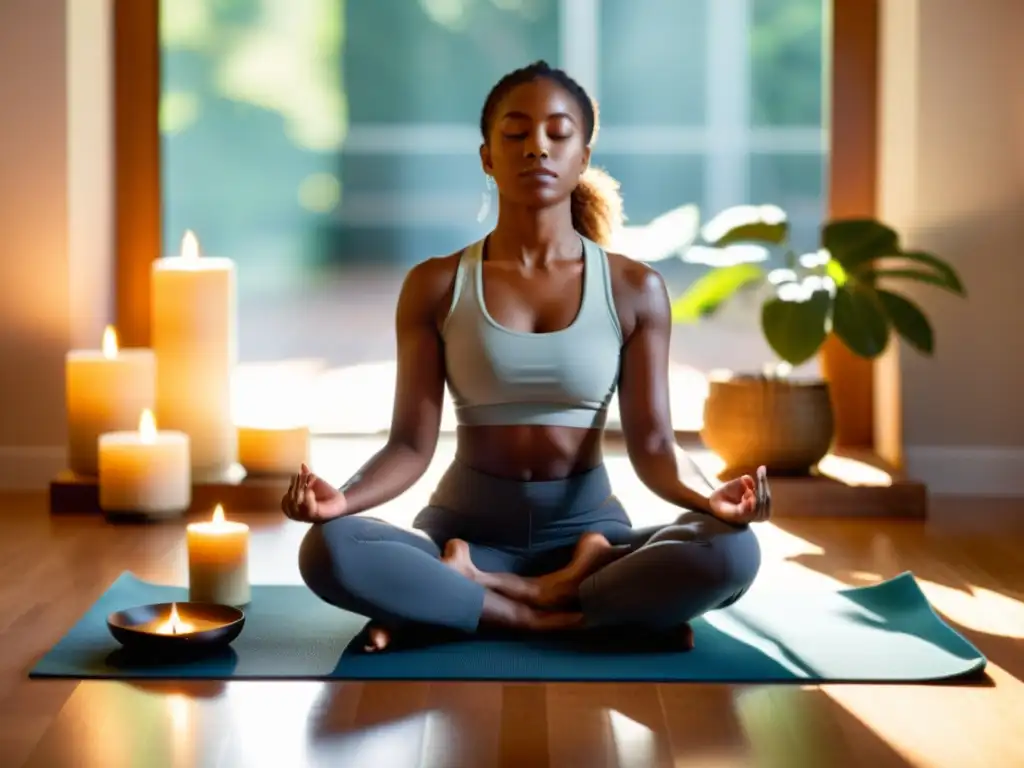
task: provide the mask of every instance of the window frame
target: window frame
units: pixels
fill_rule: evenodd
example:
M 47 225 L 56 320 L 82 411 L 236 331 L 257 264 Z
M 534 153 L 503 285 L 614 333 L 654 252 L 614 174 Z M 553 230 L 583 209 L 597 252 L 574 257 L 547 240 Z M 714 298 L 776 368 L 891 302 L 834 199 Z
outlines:
M 159 110 L 160 87 L 159 0 L 113 0 L 115 240 L 115 316 L 123 345 L 148 346 L 150 339 L 150 265 L 161 253 L 161 204 Z M 830 63 L 828 212 L 831 217 L 875 216 L 878 154 L 880 0 L 830 0 L 831 34 L 826 51 Z M 898 365 L 879 365 L 855 356 L 834 338 L 829 338 L 821 351 L 822 373 L 831 385 L 836 425 L 836 445 L 843 448 L 875 449 L 876 435 L 899 422 L 898 412 L 876 413 L 876 386 L 897 387 Z M 571 8 L 581 1 L 563 0 Z

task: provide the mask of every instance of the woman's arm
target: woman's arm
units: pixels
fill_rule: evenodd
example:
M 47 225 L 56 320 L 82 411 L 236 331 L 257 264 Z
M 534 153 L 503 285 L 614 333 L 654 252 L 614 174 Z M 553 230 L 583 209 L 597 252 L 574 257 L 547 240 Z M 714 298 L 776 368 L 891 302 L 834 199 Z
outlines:
M 394 499 L 414 484 L 426 471 L 435 451 L 439 433 L 445 377 L 442 342 L 437 327 L 438 310 L 451 288 L 457 256 L 428 259 L 413 267 L 406 277 L 401 290 L 396 312 L 397 358 L 397 380 L 390 433 L 386 445 L 364 465 L 341 488 L 344 494 L 344 515 L 359 513 Z
M 617 270 L 621 289 L 616 290 L 616 296 L 625 305 L 620 313 L 629 318 L 622 356 L 619 385 L 620 415 L 629 458 L 640 480 L 659 497 L 679 507 L 712 513 L 707 495 L 686 485 L 681 478 L 677 458 L 677 448 L 671 419 L 668 382 L 669 345 L 671 330 L 671 307 L 664 281 L 658 273 L 646 265 L 617 256 Z

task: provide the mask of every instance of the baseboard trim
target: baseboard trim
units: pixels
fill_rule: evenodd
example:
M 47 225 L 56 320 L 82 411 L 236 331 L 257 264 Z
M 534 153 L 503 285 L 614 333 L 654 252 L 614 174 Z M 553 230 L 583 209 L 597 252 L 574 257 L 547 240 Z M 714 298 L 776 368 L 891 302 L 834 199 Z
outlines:
M 26 491 L 46 490 L 50 482 L 66 465 L 66 447 L 61 446 L 0 446 L 0 490 Z
M 983 446 L 909 446 L 905 450 L 905 474 L 909 477 L 924 482 L 931 494 L 942 495 L 1024 497 L 1024 448 Z

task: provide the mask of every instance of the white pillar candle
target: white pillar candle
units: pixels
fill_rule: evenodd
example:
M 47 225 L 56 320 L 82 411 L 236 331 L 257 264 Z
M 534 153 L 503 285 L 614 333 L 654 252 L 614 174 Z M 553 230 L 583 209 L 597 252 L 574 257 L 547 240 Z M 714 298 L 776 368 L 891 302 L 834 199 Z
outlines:
M 73 350 L 66 353 L 65 378 L 68 437 L 68 468 L 78 475 L 95 476 L 98 472 L 98 438 L 102 433 L 131 430 L 136 427 L 141 411 L 155 408 L 156 372 L 156 357 L 151 349 L 119 349 L 115 329 L 108 326 L 103 334 L 101 350 Z
M 237 460 L 237 436 L 232 417 L 231 398 L 231 376 L 237 360 L 236 273 L 234 262 L 226 258 L 201 257 L 196 237 L 189 231 L 183 240 L 181 256 L 154 260 L 152 278 L 152 345 L 159 361 L 157 369 L 156 415 L 163 426 L 185 432 L 190 436 L 193 478 L 198 481 L 218 480 L 226 476 Z
M 152 412 L 147 409 L 141 414 L 137 431 L 119 431 L 101 435 L 98 440 L 99 468 L 99 504 L 104 513 L 139 514 L 151 517 L 167 517 L 182 514 L 190 507 L 192 489 L 191 485 L 189 439 L 184 433 L 172 431 L 158 431 Z
M 249 475 L 278 476 L 296 474 L 301 464 L 309 462 L 310 433 L 308 426 L 274 427 L 238 426 L 238 450 L 239 462 Z
M 249 527 L 245 524 L 226 520 L 222 506 L 217 504 L 211 521 L 192 523 L 187 526 L 187 541 L 190 602 L 208 602 L 234 606 L 245 605 L 251 601 L 248 565 Z

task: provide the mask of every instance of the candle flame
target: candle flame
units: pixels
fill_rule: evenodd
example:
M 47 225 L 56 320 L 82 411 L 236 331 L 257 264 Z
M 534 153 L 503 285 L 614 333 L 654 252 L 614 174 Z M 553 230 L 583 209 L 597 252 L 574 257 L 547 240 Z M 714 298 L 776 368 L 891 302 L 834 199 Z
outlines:
M 200 254 L 199 244 L 196 234 L 191 230 L 186 230 L 182 240 L 181 253 L 182 258 L 191 259 L 199 258 Z
M 172 603 L 171 611 L 168 620 L 158 627 L 156 631 L 161 634 L 174 635 L 191 632 L 195 626 L 181 620 L 176 607 L 176 603 Z
M 225 515 L 224 510 L 222 505 L 218 503 L 215 508 L 212 518 L 212 523 L 216 525 L 223 524 L 225 521 Z
M 116 332 L 113 326 L 107 325 L 103 334 L 102 341 L 102 352 L 105 359 L 116 359 L 118 352 L 118 341 Z
M 147 443 L 151 443 L 155 442 L 157 434 L 157 429 L 154 415 L 150 409 L 144 409 L 140 417 L 138 430 L 140 434 L 142 442 Z

